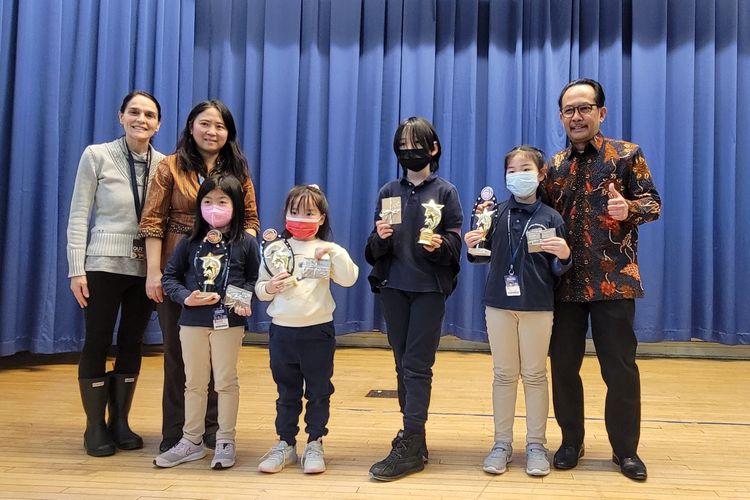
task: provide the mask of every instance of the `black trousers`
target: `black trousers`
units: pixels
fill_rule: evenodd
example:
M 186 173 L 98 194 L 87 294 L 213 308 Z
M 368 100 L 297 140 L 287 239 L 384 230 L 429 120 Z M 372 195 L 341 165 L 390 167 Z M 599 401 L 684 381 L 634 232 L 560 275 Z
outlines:
M 408 292 L 394 289 L 384 288 L 380 294 L 383 312 L 387 327 L 387 336 L 394 353 L 400 410 L 403 415 L 404 429 L 405 433 L 424 434 L 431 394 L 432 371 L 441 334 L 441 328 L 444 315 L 446 297 L 438 292 Z
M 104 377 L 106 370 L 106 358 L 111 345 L 118 312 L 121 312 L 117 338 L 117 346 L 114 372 L 122 374 L 139 374 L 141 363 L 141 354 L 143 335 L 153 309 L 153 303 L 145 294 L 145 278 L 141 277 L 95 271 L 86 273 L 90 296 L 85 311 L 85 340 L 78 367 L 78 377 L 84 379 Z
M 615 454 L 622 457 L 631 457 L 636 454 L 640 432 L 641 406 L 639 373 L 635 360 L 637 341 L 633 328 L 635 301 L 631 299 L 599 301 L 584 303 L 560 302 L 555 303 L 554 321 L 550 347 L 553 397 L 553 402 L 556 419 L 562 431 L 563 444 L 576 446 L 582 444 L 584 437 L 584 405 L 582 381 L 579 374 L 585 350 L 585 339 L 590 316 L 592 336 L 604 381 L 607 387 L 605 406 L 605 421 L 610 443 Z
M 308 435 L 308 443 L 328 434 L 327 424 L 330 416 L 330 397 L 335 390 L 331 380 L 333 375 L 334 355 L 336 343 L 334 326 L 332 322 L 305 327 L 288 327 L 271 324 L 269 334 L 269 347 L 270 367 L 278 392 L 276 407 L 277 414 L 275 424 L 279 438 L 291 445 L 296 444 L 296 436 L 299 431 L 298 423 L 302 408 L 302 395 L 307 401 L 305 408 L 305 430 Z
M 162 438 L 181 438 L 185 417 L 185 370 L 179 334 L 179 326 L 178 322 L 182 307 L 165 296 L 163 302 L 157 304 L 158 317 L 163 339 L 164 363 L 164 379 L 162 403 Z M 214 389 L 213 376 L 212 374 L 208 390 L 208 400 L 205 423 L 205 434 L 215 434 L 218 429 L 217 419 L 218 415 L 218 395 Z

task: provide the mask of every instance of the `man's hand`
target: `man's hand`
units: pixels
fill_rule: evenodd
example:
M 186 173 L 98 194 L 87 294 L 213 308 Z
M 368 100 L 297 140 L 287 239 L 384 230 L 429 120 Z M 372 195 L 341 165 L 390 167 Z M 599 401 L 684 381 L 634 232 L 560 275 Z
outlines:
M 608 186 L 609 198 L 607 207 L 608 215 L 618 221 L 622 221 L 627 218 L 629 210 L 629 203 L 615 187 L 614 182 Z

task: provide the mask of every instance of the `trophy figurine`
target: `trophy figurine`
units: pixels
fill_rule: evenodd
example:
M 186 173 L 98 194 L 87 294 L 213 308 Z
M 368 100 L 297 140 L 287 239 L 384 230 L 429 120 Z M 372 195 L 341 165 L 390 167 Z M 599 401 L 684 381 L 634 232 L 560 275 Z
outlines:
M 263 240 L 261 254 L 263 265 L 272 277 L 285 271 L 291 275 L 283 281 L 286 283 L 284 289 L 290 286 L 297 285 L 297 280 L 294 276 L 295 261 L 294 254 L 291 247 L 286 239 L 279 236 L 275 229 L 269 228 L 264 231 L 262 236 Z
M 432 245 L 432 237 L 436 228 L 440 222 L 442 217 L 441 210 L 445 205 L 436 204 L 434 200 L 431 200 L 427 203 L 422 205 L 425 209 L 425 226 L 420 230 L 418 243 L 424 245 Z
M 221 270 L 221 260 L 225 255 L 215 255 L 210 252 L 205 256 L 199 258 L 202 262 L 204 280 L 202 290 L 199 294 L 199 298 L 205 298 L 216 292 L 215 291 L 215 281 Z
M 497 210 L 497 201 L 493 190 L 490 186 L 486 186 L 481 190 L 480 195 L 475 202 L 473 207 L 472 214 L 475 220 L 475 229 L 482 231 L 482 237 L 479 243 L 474 247 L 468 249 L 469 255 L 487 257 L 491 255 L 491 251 L 488 247 L 487 236 L 491 230 L 494 222 Z M 485 206 L 480 213 L 477 208 L 486 202 L 491 202 L 491 206 Z

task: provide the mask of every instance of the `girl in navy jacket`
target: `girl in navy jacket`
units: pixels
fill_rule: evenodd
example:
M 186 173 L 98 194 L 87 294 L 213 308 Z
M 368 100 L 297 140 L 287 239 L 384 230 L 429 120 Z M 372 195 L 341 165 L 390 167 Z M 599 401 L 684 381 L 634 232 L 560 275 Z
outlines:
M 251 314 L 250 302 L 234 302 L 227 297 L 227 288 L 236 287 L 251 292 L 257 278 L 260 258 L 256 239 L 244 231 L 244 197 L 240 181 L 232 175 L 218 174 L 204 180 L 198 192 L 195 221 L 191 235 L 183 238 L 178 244 L 164 272 L 162 280 L 164 290 L 175 303 L 183 304 L 179 325 L 186 379 L 185 394 L 185 420 L 182 439 L 174 446 L 156 458 L 153 463 L 160 467 L 172 467 L 182 463 L 203 458 L 206 453 L 203 439 L 208 387 L 212 371 L 218 399 L 218 429 L 212 469 L 231 467 L 235 462 L 235 437 L 239 398 L 239 387 L 237 373 L 237 361 L 245 330 L 245 317 Z
M 494 220 L 487 238 L 491 252 L 491 257 L 468 256 L 471 262 L 490 262 L 484 297 L 487 329 L 494 364 L 493 397 L 495 443 L 484 462 L 483 469 L 490 474 L 502 474 L 512 457 L 513 426 L 519 374 L 524 384 L 527 429 L 526 442 L 526 471 L 529 475 L 542 476 L 551 472 L 545 445 L 549 400 L 546 367 L 546 360 L 552 329 L 555 279 L 570 267 L 570 250 L 564 238 L 565 228 L 560 214 L 541 201 L 539 183 L 544 177 L 544 157 L 542 151 L 524 144 L 511 150 L 505 157 L 506 186 L 513 196 L 494 207 L 483 204 L 477 210 L 494 209 Z M 470 249 L 482 241 L 483 231 L 476 229 L 465 233 L 464 239 Z

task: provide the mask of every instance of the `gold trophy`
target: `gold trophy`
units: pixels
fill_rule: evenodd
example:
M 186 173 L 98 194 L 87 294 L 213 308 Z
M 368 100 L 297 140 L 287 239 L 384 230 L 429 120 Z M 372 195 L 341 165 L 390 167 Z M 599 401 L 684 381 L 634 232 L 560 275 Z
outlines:
M 215 293 L 215 280 L 221 270 L 221 260 L 225 255 L 215 255 L 210 252 L 205 256 L 199 258 L 202 262 L 204 280 L 202 290 L 198 295 L 201 298 L 205 298 Z
M 420 230 L 418 243 L 424 245 L 432 245 L 432 237 L 436 228 L 439 224 L 442 216 L 441 209 L 445 206 L 443 205 L 436 204 L 434 200 L 431 200 L 427 203 L 422 205 L 425 209 L 425 226 Z
M 295 259 L 293 251 L 287 239 L 280 237 L 275 229 L 269 228 L 264 231 L 262 235 L 263 240 L 261 254 L 263 265 L 270 275 L 273 276 L 285 271 L 291 275 L 283 281 L 283 287 L 282 291 L 292 286 L 297 286 L 297 279 L 294 275 L 295 263 Z
M 485 186 L 482 190 L 474 205 L 471 216 L 475 218 L 475 229 L 482 231 L 482 237 L 479 243 L 474 247 L 468 249 L 469 255 L 487 257 L 491 255 L 491 251 L 488 247 L 487 236 L 492 228 L 495 218 L 497 202 L 493 189 L 489 186 Z M 480 213 L 477 207 L 485 202 L 491 202 L 490 206 L 485 207 Z

